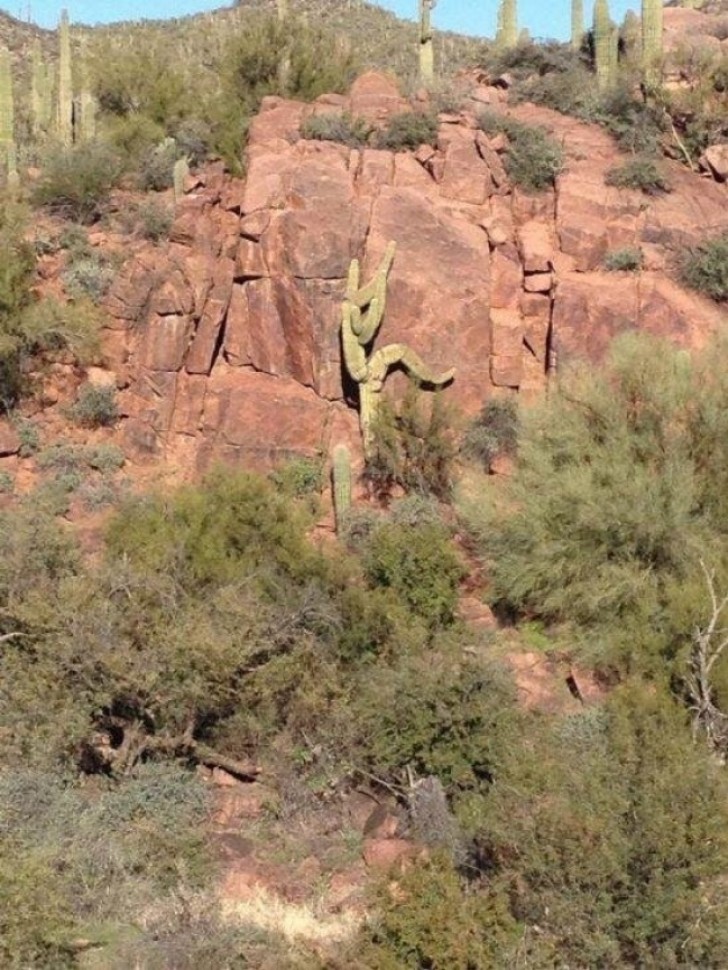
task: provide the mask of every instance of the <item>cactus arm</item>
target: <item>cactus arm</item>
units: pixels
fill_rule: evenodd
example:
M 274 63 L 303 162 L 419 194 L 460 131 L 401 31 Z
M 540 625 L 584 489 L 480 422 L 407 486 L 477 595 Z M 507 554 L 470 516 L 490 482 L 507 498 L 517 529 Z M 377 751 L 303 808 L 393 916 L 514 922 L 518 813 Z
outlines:
M 352 314 L 360 314 L 360 311 L 347 302 L 342 305 L 342 347 L 345 366 L 348 373 L 353 380 L 358 383 L 366 382 L 369 375 L 365 350 L 354 331 L 352 323 Z
M 374 297 L 378 295 L 383 305 L 382 295 L 386 295 L 386 284 L 394 259 L 396 251 L 396 243 L 390 241 L 375 275 L 368 285 L 359 287 L 360 269 L 358 260 L 353 260 L 350 266 L 347 290 L 347 299 L 361 308 L 368 306 Z
M 334 508 L 337 534 L 341 535 L 351 508 L 352 488 L 351 462 L 348 448 L 343 445 L 339 445 L 334 449 L 332 467 L 332 479 Z
M 391 344 L 379 349 L 372 357 L 369 362 L 370 381 L 373 386 L 382 385 L 392 367 L 400 364 L 417 384 L 427 384 L 436 387 L 442 387 L 451 381 L 455 375 L 455 370 L 451 369 L 441 374 L 437 374 L 430 370 L 417 353 L 403 344 Z

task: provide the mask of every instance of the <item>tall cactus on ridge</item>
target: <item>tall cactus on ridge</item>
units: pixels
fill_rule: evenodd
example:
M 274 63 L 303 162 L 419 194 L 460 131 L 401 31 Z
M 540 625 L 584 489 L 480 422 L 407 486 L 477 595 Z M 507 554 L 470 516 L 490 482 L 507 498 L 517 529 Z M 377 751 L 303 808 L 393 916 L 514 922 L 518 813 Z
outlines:
M 607 89 L 615 81 L 612 72 L 613 68 L 612 45 L 612 23 L 609 12 L 608 0 L 595 0 L 593 30 L 594 34 L 595 64 L 598 87 L 602 91 Z
M 5 156 L 10 145 L 14 143 L 14 103 L 11 58 L 9 50 L 3 46 L 0 50 L 0 152 Z
M 431 12 L 437 0 L 419 0 L 420 26 L 419 53 L 419 67 L 420 79 L 425 86 L 432 84 L 434 77 L 434 59 L 433 32 L 431 22 Z
M 355 258 L 350 265 L 345 299 L 342 305 L 342 347 L 345 366 L 350 376 L 359 386 L 360 424 L 365 456 L 372 455 L 375 427 L 384 383 L 390 370 L 400 364 L 414 382 L 420 384 L 428 384 L 439 387 L 448 383 L 454 378 L 454 369 L 439 375 L 431 372 L 414 351 L 402 344 L 393 344 L 381 348 L 367 357 L 367 349 L 373 342 L 381 325 L 385 311 L 388 276 L 394 259 L 396 243 L 390 242 L 374 279 L 368 285 L 360 286 L 360 262 Z
M 61 17 L 58 30 L 59 34 L 59 70 L 58 93 L 58 134 L 62 145 L 68 148 L 73 142 L 73 99 L 70 31 L 68 13 L 65 8 L 61 13 Z
M 572 0 L 571 9 L 571 47 L 577 51 L 581 48 L 585 32 L 584 25 L 584 19 L 583 0 Z
M 663 0 L 642 0 L 642 67 L 645 80 L 651 83 L 658 83 L 661 77 L 661 66 L 663 51 Z
M 52 116 L 52 92 L 50 82 L 49 66 L 44 61 L 40 41 L 36 39 L 32 47 L 31 62 L 31 121 L 34 138 L 38 139 L 49 130 Z
M 516 46 L 518 42 L 518 25 L 517 0 L 500 0 L 500 4 L 498 14 L 498 27 L 496 37 L 496 46 L 501 49 L 508 49 Z

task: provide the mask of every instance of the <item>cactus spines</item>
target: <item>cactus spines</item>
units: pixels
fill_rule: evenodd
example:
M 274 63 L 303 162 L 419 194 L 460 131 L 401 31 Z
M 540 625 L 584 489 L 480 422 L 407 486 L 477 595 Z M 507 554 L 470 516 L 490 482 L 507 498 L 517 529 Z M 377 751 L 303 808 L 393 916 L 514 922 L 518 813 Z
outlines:
M 59 71 L 58 94 L 58 133 L 61 144 L 65 147 L 69 147 L 73 139 L 73 99 L 70 31 L 68 13 L 64 8 L 61 13 L 61 17 L 59 25 Z
M 431 12 L 437 0 L 419 0 L 420 24 L 419 57 L 419 67 L 420 79 L 425 86 L 432 84 L 434 77 L 434 59 L 433 36 L 431 21 Z
M 660 80 L 663 48 L 663 0 L 642 0 L 642 45 L 643 73 L 645 80 L 654 84 Z
M 609 13 L 608 0 L 595 0 L 593 29 L 594 33 L 595 65 L 598 86 L 600 90 L 606 90 L 615 81 L 612 75 L 613 59 L 611 52 L 612 44 L 612 24 Z
M 16 197 L 20 189 L 20 179 L 17 168 L 17 152 L 15 142 L 10 142 L 6 147 L 7 171 L 6 183 L 8 191 L 11 197 Z
M 580 50 L 581 48 L 585 32 L 584 25 L 584 19 L 583 0 L 572 0 L 571 9 L 571 47 L 576 50 Z
M 337 534 L 341 535 L 351 508 L 352 484 L 351 463 L 349 449 L 344 445 L 339 445 L 334 449 L 332 467 L 332 476 L 334 508 Z
M 516 46 L 518 42 L 518 27 L 517 0 L 500 0 L 500 4 L 498 12 L 498 25 L 496 37 L 496 46 L 501 49 L 508 49 Z
M 346 297 L 342 305 L 342 346 L 345 365 L 350 376 L 359 386 L 360 424 L 365 456 L 372 454 L 373 434 L 385 380 L 390 370 L 400 364 L 415 383 L 442 387 L 454 378 L 454 369 L 439 375 L 431 372 L 415 352 L 403 344 L 394 344 L 382 347 L 367 358 L 367 349 L 376 337 L 384 316 L 388 276 L 394 259 L 396 243 L 390 242 L 377 272 L 369 284 L 360 287 L 360 269 L 358 260 L 353 260 L 349 269 Z
M 173 182 L 175 203 L 178 203 L 184 195 L 185 187 L 185 183 L 190 174 L 189 163 L 186 157 L 178 158 L 174 164 L 173 171 Z
M 10 51 L 3 46 L 0 50 L 0 152 L 5 155 L 9 147 L 14 141 L 14 100 Z

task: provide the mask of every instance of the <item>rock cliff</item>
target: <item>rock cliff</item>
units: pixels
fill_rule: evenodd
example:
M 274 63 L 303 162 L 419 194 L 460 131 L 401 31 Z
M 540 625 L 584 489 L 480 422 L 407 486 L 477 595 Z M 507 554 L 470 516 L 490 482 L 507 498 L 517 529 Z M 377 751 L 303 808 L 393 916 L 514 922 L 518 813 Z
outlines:
M 675 253 L 728 226 L 728 186 L 669 163 L 672 193 L 653 197 L 605 186 L 604 174 L 621 159 L 612 139 L 600 129 L 531 105 L 508 108 L 501 88 L 473 87 L 467 109 L 457 115 L 441 115 L 436 147 L 398 153 L 302 139 L 301 124 L 310 113 L 345 112 L 377 123 L 410 107 L 387 78 L 371 73 L 357 80 L 348 97 L 325 96 L 312 106 L 268 97 L 250 131 L 246 179 L 233 179 L 216 163 L 190 178 L 165 250 L 145 248 L 128 262 L 108 296 L 107 358 L 120 387 L 126 439 L 139 455 L 149 453 L 198 471 L 219 459 L 264 466 L 287 455 L 326 455 L 335 440 L 358 444 L 355 391 L 343 375 L 339 338 L 340 308 L 350 259 L 361 258 L 365 276 L 376 268 L 390 239 L 398 242 L 381 342 L 407 342 L 437 371 L 456 366 L 457 378 L 447 394 L 465 416 L 474 414 L 491 394 L 540 393 L 549 373 L 576 355 L 598 360 L 615 334 L 634 327 L 670 337 L 685 346 L 698 346 L 726 317 L 718 306 L 677 286 L 671 266 Z M 487 137 L 475 124 L 483 104 L 546 128 L 563 144 L 566 164 L 554 190 L 530 196 L 511 186 L 503 166 L 503 136 Z M 605 273 L 601 265 L 608 250 L 641 245 L 647 262 L 642 273 Z

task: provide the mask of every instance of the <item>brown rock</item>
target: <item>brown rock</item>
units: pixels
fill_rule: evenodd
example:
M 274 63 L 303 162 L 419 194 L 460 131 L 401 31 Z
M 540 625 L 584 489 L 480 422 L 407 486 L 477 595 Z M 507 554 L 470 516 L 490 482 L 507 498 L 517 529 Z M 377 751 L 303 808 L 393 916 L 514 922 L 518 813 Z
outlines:
M 159 316 L 153 314 L 148 321 L 142 345 L 141 359 L 144 366 L 153 371 L 178 371 L 182 365 L 187 350 L 192 329 L 191 319 L 186 316 Z
M 390 77 L 374 71 L 370 71 L 360 76 L 352 85 L 349 98 L 350 111 L 353 116 L 363 118 L 368 121 L 379 122 L 385 121 L 389 116 L 411 110 L 407 101 L 403 99 L 396 84 Z
M 494 149 L 485 133 L 481 131 L 476 131 L 476 146 L 481 157 L 489 169 L 493 182 L 496 187 L 500 187 L 506 185 L 508 181 L 507 174 L 499 155 Z
M 235 279 L 239 281 L 258 278 L 268 275 L 268 271 L 265 262 L 262 246 L 243 237 L 238 246 L 235 264 Z
M 192 314 L 194 307 L 194 297 L 188 284 L 183 275 L 180 271 L 173 271 L 170 275 L 166 276 L 161 285 L 154 293 L 151 304 L 152 312 L 160 316 L 183 314 L 187 315 Z
M 255 242 L 258 242 L 270 223 L 271 215 L 267 210 L 258 210 L 243 218 L 240 223 L 240 235 Z
M 444 173 L 440 183 L 440 192 L 443 197 L 475 205 L 482 205 L 493 192 L 494 184 L 489 171 L 472 140 L 456 139 L 446 148 Z
M 400 867 L 422 854 L 422 849 L 412 843 L 402 839 L 384 839 L 374 838 L 366 841 L 363 850 L 363 859 L 368 868 L 383 871 L 387 871 L 396 866 Z
M 540 221 L 530 221 L 518 227 L 517 234 L 518 244 L 525 272 L 529 274 L 550 272 L 553 267 L 553 257 L 556 246 L 551 234 L 548 224 Z
M 21 443 L 20 437 L 16 429 L 6 420 L 2 419 L 0 422 L 0 457 L 5 457 L 15 455 L 20 451 Z
M 496 249 L 491 255 L 491 280 L 490 303 L 493 308 L 514 308 L 518 306 L 523 286 L 523 274 L 518 252 L 515 246 L 511 244 L 505 244 Z
M 490 364 L 490 375 L 492 383 L 497 387 L 504 387 L 519 388 L 523 375 L 523 355 L 520 353 L 516 355 L 504 355 L 491 357 Z
M 536 274 L 526 275 L 524 279 L 524 288 L 527 293 L 547 293 L 551 290 L 552 282 L 552 273 L 534 273 Z
M 394 158 L 391 152 L 369 149 L 364 149 L 361 154 L 361 163 L 357 177 L 357 186 L 364 191 L 376 191 L 381 185 L 391 185 L 394 177 Z
M 499 309 L 493 308 L 491 312 L 491 341 L 492 353 L 498 356 L 502 355 L 515 357 L 520 356 L 524 332 L 524 322 L 518 310 Z

